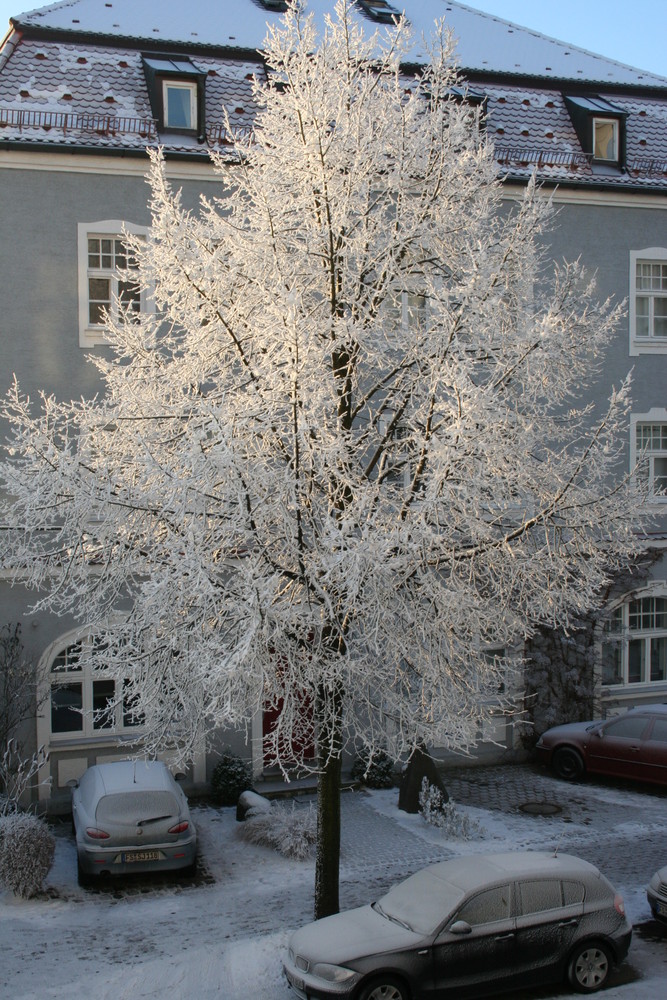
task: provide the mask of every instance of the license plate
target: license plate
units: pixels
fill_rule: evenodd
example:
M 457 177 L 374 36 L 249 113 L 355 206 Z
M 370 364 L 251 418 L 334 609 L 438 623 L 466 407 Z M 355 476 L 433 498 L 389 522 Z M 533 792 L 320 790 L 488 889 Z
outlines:
M 667 916 L 667 904 L 662 903 L 660 902 L 656 902 L 656 908 L 657 912 L 663 916 Z
M 121 853 L 118 857 L 120 863 L 151 862 L 160 860 L 162 856 L 160 851 L 156 850 L 143 850 L 145 851 L 125 852 Z
M 285 973 L 288 980 L 295 988 L 295 989 L 303 991 L 305 988 L 305 981 L 295 976 L 289 971 L 285 969 Z

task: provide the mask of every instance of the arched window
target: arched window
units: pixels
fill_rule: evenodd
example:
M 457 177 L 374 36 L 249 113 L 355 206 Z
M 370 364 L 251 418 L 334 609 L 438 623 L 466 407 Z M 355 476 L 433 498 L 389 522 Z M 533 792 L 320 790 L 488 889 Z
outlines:
M 603 686 L 620 685 L 649 685 L 667 682 L 667 596 L 652 594 L 635 597 L 615 609 L 605 631 L 605 636 L 602 646 L 602 682 Z
M 47 670 L 50 688 L 50 704 L 48 715 L 51 742 L 87 737 L 134 734 L 142 724 L 141 716 L 135 707 L 135 701 L 127 681 L 119 682 L 96 662 L 96 654 L 101 651 L 101 643 L 94 636 L 87 635 L 53 645 L 48 656 Z

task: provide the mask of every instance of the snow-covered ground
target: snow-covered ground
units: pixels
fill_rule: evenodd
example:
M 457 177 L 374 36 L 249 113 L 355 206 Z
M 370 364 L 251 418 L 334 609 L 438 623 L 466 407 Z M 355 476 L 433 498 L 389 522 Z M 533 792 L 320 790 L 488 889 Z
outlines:
M 290 993 L 282 977 L 281 956 L 291 931 L 311 918 L 314 863 L 291 861 L 240 839 L 233 809 L 194 808 L 205 875 L 194 885 L 171 880 L 152 884 L 145 880 L 102 891 L 86 891 L 77 886 L 75 847 L 66 823 L 58 829 L 56 857 L 46 897 L 26 902 L 0 892 L 0 994 L 16 1000 L 85 1000 L 188 999 L 199 1000 L 290 1000 Z M 482 838 L 464 842 L 446 841 L 441 832 L 398 810 L 396 790 L 345 794 L 343 802 L 344 841 L 341 904 L 344 909 L 369 900 L 421 865 L 452 854 L 541 847 L 586 832 L 575 825 L 563 826 L 562 818 L 536 818 L 484 809 L 465 809 L 484 830 Z M 662 995 L 667 977 L 667 940 L 635 933 L 629 959 L 604 995 L 608 1000 L 641 1000 Z M 616 885 L 623 892 L 632 922 L 649 921 L 644 885 Z M 578 785 L 577 793 L 602 803 L 605 797 L 636 807 L 638 792 Z M 638 830 L 647 821 L 655 834 L 656 816 L 665 816 L 663 833 L 667 833 L 664 799 L 650 798 L 650 815 L 636 814 Z M 520 997 L 569 997 L 566 989 L 527 992 Z

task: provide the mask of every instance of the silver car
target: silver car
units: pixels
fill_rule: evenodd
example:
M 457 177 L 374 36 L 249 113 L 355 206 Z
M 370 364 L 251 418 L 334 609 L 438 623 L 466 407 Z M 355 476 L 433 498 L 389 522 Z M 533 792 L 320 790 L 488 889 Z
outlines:
M 87 769 L 74 789 L 72 797 L 72 816 L 77 848 L 79 882 L 86 885 L 94 877 L 142 872 L 184 869 L 194 869 L 197 846 L 196 831 L 191 819 L 186 797 L 167 767 L 159 761 L 127 761 L 98 764 Z
M 657 871 L 650 881 L 647 891 L 647 898 L 654 918 L 664 923 L 667 923 L 667 867 L 664 867 Z
M 377 902 L 311 923 L 293 934 L 283 963 L 288 982 L 301 1000 L 329 1000 L 334 997 L 350 1000 L 422 1000 L 449 997 L 479 997 L 567 979 L 578 992 L 593 992 L 603 987 L 614 964 L 625 959 L 632 936 L 621 897 L 594 866 L 576 857 L 540 852 L 515 852 L 453 859 L 424 869 L 392 889 Z

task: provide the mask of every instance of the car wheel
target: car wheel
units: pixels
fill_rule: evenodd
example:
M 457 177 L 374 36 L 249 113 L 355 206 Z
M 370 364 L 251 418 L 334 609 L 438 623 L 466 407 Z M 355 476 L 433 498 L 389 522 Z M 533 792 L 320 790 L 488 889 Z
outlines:
M 563 747 L 556 750 L 553 755 L 552 764 L 554 770 L 557 776 L 565 780 L 577 780 L 584 774 L 584 764 L 581 755 L 574 749 L 567 747 Z
M 82 867 L 79 859 L 77 857 L 77 877 L 78 885 L 84 888 L 89 887 L 92 883 L 92 876 L 85 872 Z
M 572 987 L 577 991 L 583 993 L 592 993 L 602 988 L 607 981 L 612 965 L 611 955 L 607 947 L 598 942 L 587 942 L 581 944 L 572 954 L 568 967 L 568 979 Z
M 400 980 L 389 975 L 376 978 L 363 987 L 361 991 L 358 995 L 358 1000 L 410 1000 L 409 992 L 406 985 Z

